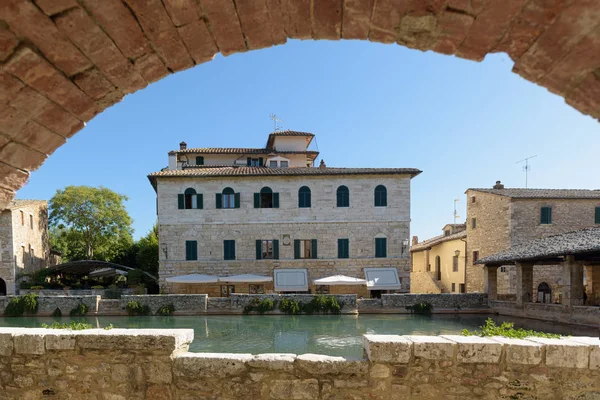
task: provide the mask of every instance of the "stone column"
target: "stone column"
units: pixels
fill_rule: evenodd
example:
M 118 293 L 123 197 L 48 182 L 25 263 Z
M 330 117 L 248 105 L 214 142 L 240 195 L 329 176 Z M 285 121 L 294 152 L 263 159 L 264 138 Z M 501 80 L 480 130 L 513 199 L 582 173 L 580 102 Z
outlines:
M 567 256 L 567 258 L 563 264 L 563 275 L 562 298 L 562 304 L 566 306 L 574 306 L 583 305 L 583 263 L 575 261 L 573 256 Z
M 516 263 L 516 307 L 523 307 L 524 303 L 532 301 L 533 287 L 533 264 Z
M 600 302 L 600 265 L 596 265 L 592 266 L 590 265 L 585 267 L 586 269 L 587 284 L 586 286 L 587 304 L 592 305 L 598 305 Z
M 497 274 L 498 266 L 490 266 L 486 265 L 484 269 L 484 292 L 486 292 L 488 296 L 488 300 L 497 300 Z

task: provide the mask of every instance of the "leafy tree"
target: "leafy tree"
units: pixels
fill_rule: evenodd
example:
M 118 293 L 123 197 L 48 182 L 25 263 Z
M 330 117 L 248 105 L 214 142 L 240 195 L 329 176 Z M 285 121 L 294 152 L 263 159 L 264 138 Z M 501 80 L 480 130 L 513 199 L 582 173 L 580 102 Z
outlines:
M 147 272 L 156 277 L 158 276 L 159 260 L 158 228 L 156 223 L 149 232 L 137 242 L 137 246 L 138 250 L 137 255 L 137 267 Z
M 132 221 L 124 206 L 127 197 L 104 187 L 97 188 L 86 186 L 67 186 L 64 190 L 58 190 L 49 203 L 50 213 L 49 219 L 51 234 L 51 242 L 54 248 L 61 250 L 67 260 L 88 259 L 99 259 L 107 261 L 111 261 L 133 244 L 131 225 Z

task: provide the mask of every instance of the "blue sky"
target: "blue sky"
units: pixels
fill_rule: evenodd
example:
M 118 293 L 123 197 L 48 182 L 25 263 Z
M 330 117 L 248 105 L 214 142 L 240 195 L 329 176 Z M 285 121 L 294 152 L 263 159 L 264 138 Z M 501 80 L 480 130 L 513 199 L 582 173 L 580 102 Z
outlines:
M 284 121 L 283 128 L 313 132 L 317 135 L 318 148 L 329 167 L 415 167 L 424 171 L 412 181 L 411 233 L 422 239 L 440 234 L 442 225 L 452 222 L 453 200 L 458 197 L 459 215 L 465 217 L 465 190 L 469 187 L 491 187 L 496 180 L 502 180 L 507 187 L 524 187 L 525 175 L 517 161 L 535 154 L 529 176 L 529 187 L 560 188 L 600 188 L 599 123 L 566 105 L 562 99 L 512 73 L 512 62 L 505 54 L 489 56 L 481 63 L 396 46 L 354 41 L 290 41 L 286 45 L 224 57 L 218 55 L 213 61 L 170 76 L 126 98 L 97 117 L 50 157 L 18 193 L 17 198 L 50 199 L 57 189 L 70 185 L 104 186 L 128 196 L 127 208 L 133 219 L 136 239 L 145 234 L 155 221 L 155 194 L 145 175 L 167 166 L 167 153 L 184 140 L 192 147 L 261 147 L 273 126 L 268 114 L 275 113 Z

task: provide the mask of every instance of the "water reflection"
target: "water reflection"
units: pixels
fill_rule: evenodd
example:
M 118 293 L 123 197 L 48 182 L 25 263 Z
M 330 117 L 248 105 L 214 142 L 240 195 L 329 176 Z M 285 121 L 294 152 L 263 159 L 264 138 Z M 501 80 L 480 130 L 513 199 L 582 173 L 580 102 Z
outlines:
M 388 315 L 332 316 L 213 316 L 149 317 L 89 317 L 84 319 L 95 327 L 103 327 L 112 323 L 117 328 L 188 328 L 194 330 L 195 339 L 190 347 L 190 351 L 201 352 L 263 353 L 269 352 L 302 354 L 307 353 L 314 353 L 357 358 L 362 356 L 362 334 L 405 334 L 424 335 L 459 334 L 465 328 L 472 330 L 482 325 L 488 315 L 436 315 L 429 317 L 414 315 Z M 511 321 L 518 327 L 568 335 L 593 336 L 598 335 L 595 329 L 501 316 L 492 316 L 496 322 Z M 69 318 L 60 319 L 36 317 L 0 318 L 0 326 L 25 327 L 40 327 L 42 323 L 50 324 L 55 320 L 68 323 Z

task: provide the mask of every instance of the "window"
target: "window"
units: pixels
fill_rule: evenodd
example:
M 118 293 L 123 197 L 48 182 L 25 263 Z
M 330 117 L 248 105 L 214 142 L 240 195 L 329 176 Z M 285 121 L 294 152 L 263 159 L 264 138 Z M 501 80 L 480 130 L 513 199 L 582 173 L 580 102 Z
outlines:
M 431 271 L 431 264 L 427 264 L 427 266 L 426 271 L 429 272 Z
M 197 254 L 197 241 L 186 241 L 186 260 L 196 260 L 198 259 Z
M 196 159 L 196 165 L 204 165 L 204 157 L 202 156 L 197 156 Z
M 249 293 L 252 294 L 265 294 L 264 285 L 250 284 L 249 287 Z
M 254 193 L 254 208 L 279 208 L 279 193 L 273 193 L 272 189 L 268 187 L 263 187 L 259 193 Z
M 387 239 L 385 238 L 375 238 L 375 257 L 378 258 L 383 258 L 387 257 Z
M 328 294 L 330 293 L 330 289 L 329 285 L 317 285 L 316 284 L 315 289 L 316 294 Z
M 477 225 L 476 220 L 476 218 L 472 218 L 471 221 L 471 227 L 472 229 L 476 229 Z
M 435 272 L 440 271 L 441 267 L 441 260 L 440 256 L 436 256 L 435 261 Z
M 506 272 L 506 268 L 505 266 L 501 266 L 500 268 L 500 272 L 504 273 Z
M 265 259 L 279 259 L 279 240 L 256 240 L 256 260 Z
M 458 265 L 459 257 L 457 256 L 453 256 L 453 272 L 458 272 Z
M 247 160 L 247 166 L 257 167 L 260 166 L 262 167 L 264 162 L 264 160 L 261 156 L 261 158 L 254 158 L 248 157 Z
M 202 194 L 197 194 L 193 188 L 189 188 L 184 191 L 184 194 L 178 195 L 178 209 L 203 209 L 203 199 Z
M 304 186 L 299 189 L 298 196 L 298 207 L 301 208 L 310 208 L 311 206 L 311 190 L 306 186 Z
M 540 223 L 543 224 L 552 224 L 552 208 L 549 206 L 544 206 L 546 207 L 541 207 L 541 218 Z
M 595 224 L 600 224 L 600 207 L 595 207 Z
M 476 201 L 476 197 L 475 196 L 471 196 L 471 203 L 475 203 Z
M 25 246 L 21 246 L 22 254 L 22 261 L 23 269 L 26 265 L 27 257 L 26 249 L 25 251 Z
M 34 249 L 33 249 L 31 244 L 29 244 L 29 257 L 30 267 L 34 267 L 35 258 L 34 255 Z
M 294 240 L 294 259 L 317 259 L 317 242 L 316 238 L 311 240 Z
M 465 293 L 465 284 L 459 284 L 459 293 Z
M 33 230 L 34 228 L 33 215 L 30 214 L 29 216 L 30 228 L 31 229 Z
M 21 221 L 22 226 L 24 226 L 24 213 L 21 209 L 20 213 Z
M 378 185 L 375 189 L 374 194 L 374 203 L 375 207 L 383 207 L 387 206 L 387 191 L 386 187 L 382 185 Z
M 233 293 L 235 293 L 235 285 L 221 285 L 221 297 L 231 297 L 229 296 Z
M 337 188 L 336 196 L 337 200 L 337 207 L 349 207 L 349 190 L 346 186 L 342 185 Z
M 235 250 L 235 240 L 224 240 L 224 260 L 234 260 L 236 259 Z
M 287 168 L 289 166 L 289 162 L 287 161 L 282 161 L 284 160 L 280 161 L 280 167 L 283 168 Z
M 451 290 L 454 294 L 456 288 L 455 285 L 455 283 L 452 283 L 451 286 Z
M 445 230 L 444 232 L 444 236 L 449 236 L 450 234 L 450 230 Z
M 345 259 L 349 258 L 349 239 L 338 239 L 338 258 L 342 259 L 347 258 Z
M 276 164 L 278 164 L 276 160 L 271 160 L 269 163 L 269 167 L 274 168 L 275 168 L 279 165 Z
M 240 193 L 235 193 L 232 188 L 226 187 L 228 188 L 223 189 L 222 193 L 216 193 L 216 209 L 225 209 L 240 208 Z
M 477 260 L 478 262 L 479 256 L 479 251 L 473 251 L 472 256 L 472 261 L 474 264 Z

